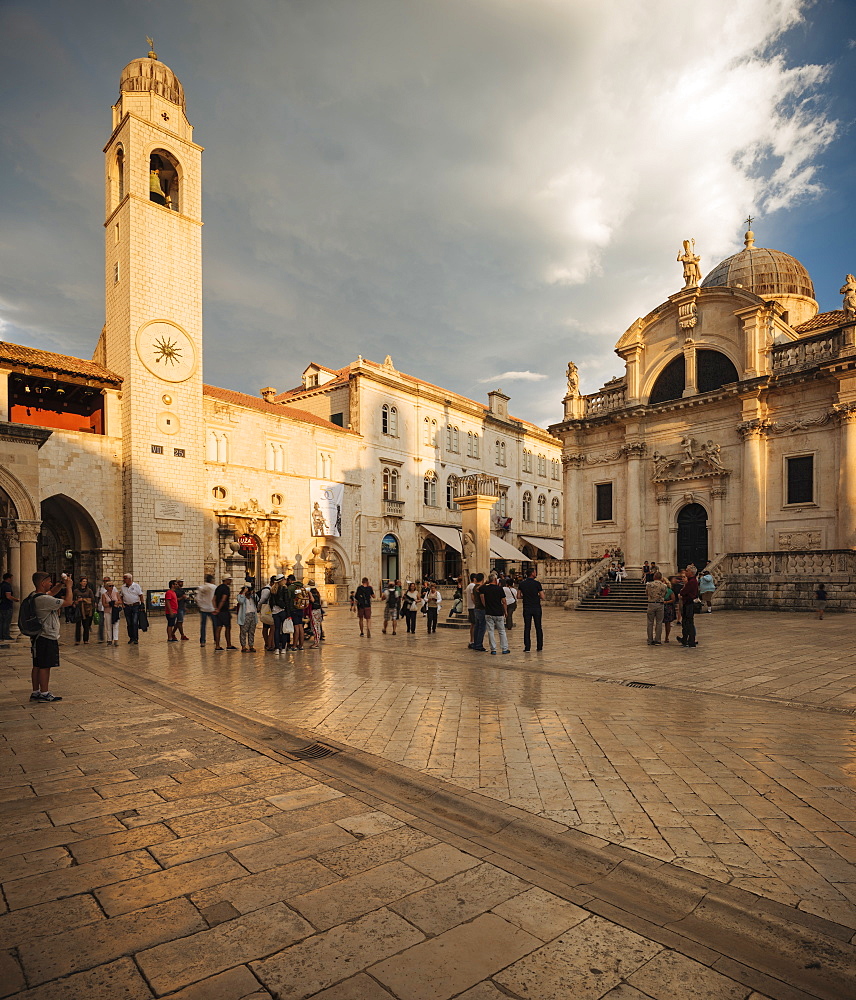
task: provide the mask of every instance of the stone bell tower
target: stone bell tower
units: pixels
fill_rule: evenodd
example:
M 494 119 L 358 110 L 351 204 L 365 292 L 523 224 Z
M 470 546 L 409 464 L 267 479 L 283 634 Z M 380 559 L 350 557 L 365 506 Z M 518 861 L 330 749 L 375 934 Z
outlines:
M 204 439 L 202 393 L 201 149 L 192 139 L 192 128 L 186 116 L 184 91 L 176 75 L 150 50 L 147 57 L 132 60 L 121 73 L 119 100 L 113 108 L 113 131 L 105 148 L 106 184 L 105 256 L 106 321 L 97 359 L 124 378 L 121 402 L 125 565 L 145 590 L 163 588 L 171 577 L 182 578 L 191 586 L 200 580 L 203 572 L 203 539 Z

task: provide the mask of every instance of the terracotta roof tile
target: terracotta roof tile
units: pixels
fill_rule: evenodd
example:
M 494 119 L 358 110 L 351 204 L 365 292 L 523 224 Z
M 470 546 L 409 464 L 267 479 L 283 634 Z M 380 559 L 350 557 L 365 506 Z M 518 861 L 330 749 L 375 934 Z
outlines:
M 203 394 L 209 397 L 229 404 L 253 409 L 276 416 L 284 417 L 313 424 L 345 433 L 351 434 L 355 433 L 313 413 L 294 407 L 284 405 L 279 402 L 270 403 L 261 398 L 234 390 L 221 388 L 203 384 Z
M 63 374 L 114 385 L 121 385 L 123 379 L 115 373 L 94 362 L 65 355 L 5 342 L 0 342 L 0 364 L 5 363 L 13 366 L 25 368 L 35 368 L 49 372 Z
M 824 313 L 820 313 L 811 319 L 800 325 L 795 328 L 796 332 L 801 333 L 806 333 L 831 328 L 842 325 L 845 320 L 845 314 L 843 310 L 834 310 Z

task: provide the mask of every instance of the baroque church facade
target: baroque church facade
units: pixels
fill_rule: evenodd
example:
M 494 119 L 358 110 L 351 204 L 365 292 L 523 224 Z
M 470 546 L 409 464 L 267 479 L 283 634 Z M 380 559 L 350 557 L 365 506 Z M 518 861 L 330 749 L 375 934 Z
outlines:
M 742 251 L 721 262 L 703 280 L 692 241 L 683 243 L 684 287 L 637 321 L 622 336 L 614 349 L 625 364 L 625 373 L 591 395 L 580 395 L 575 365 L 569 365 L 563 421 L 549 428 L 563 441 L 565 501 L 578 516 L 565 519 L 565 553 L 592 556 L 621 547 L 630 567 L 651 559 L 668 572 L 692 562 L 700 567 L 711 561 L 733 605 L 800 606 L 796 582 L 811 590 L 820 578 L 831 584 L 841 607 L 852 604 L 856 537 L 856 281 L 846 277 L 843 310 L 819 313 L 811 278 L 802 263 L 785 253 L 755 246 L 755 234 L 748 230 Z
M 176 75 L 152 53 L 125 66 L 105 153 L 105 324 L 91 361 L 0 342 L 0 565 L 24 591 L 35 569 L 117 579 L 130 570 L 145 589 L 162 590 L 171 577 L 198 585 L 204 573 L 265 576 L 288 571 L 319 583 L 329 599 L 344 600 L 360 577 L 453 576 L 460 568 L 460 516 L 453 499 L 455 477 L 476 471 L 496 474 L 501 484 L 491 546 L 493 559 L 505 565 L 562 554 L 563 505 L 559 441 L 543 429 L 508 415 L 508 398 L 498 390 L 483 405 L 397 371 L 389 358 L 382 365 L 360 358 L 340 371 L 310 364 L 300 386 L 282 393 L 269 386 L 256 396 L 203 383 L 201 155 L 186 113 L 184 90 Z

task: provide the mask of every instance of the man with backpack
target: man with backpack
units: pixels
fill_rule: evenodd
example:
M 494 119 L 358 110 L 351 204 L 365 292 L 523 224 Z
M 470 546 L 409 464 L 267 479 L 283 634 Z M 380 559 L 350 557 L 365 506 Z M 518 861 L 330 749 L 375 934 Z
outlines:
M 22 602 L 19 618 L 19 627 L 22 633 L 30 637 L 33 663 L 31 702 L 55 702 L 63 699 L 50 692 L 50 670 L 59 665 L 60 609 L 70 607 L 73 602 L 71 577 L 63 574 L 60 582 L 52 586 L 50 574 L 36 571 L 32 576 L 34 592 Z M 64 597 L 58 596 L 64 589 Z
M 287 578 L 288 607 L 294 627 L 294 634 L 292 640 L 292 651 L 302 651 L 304 647 L 304 619 L 311 602 L 308 592 L 299 581 L 291 573 Z

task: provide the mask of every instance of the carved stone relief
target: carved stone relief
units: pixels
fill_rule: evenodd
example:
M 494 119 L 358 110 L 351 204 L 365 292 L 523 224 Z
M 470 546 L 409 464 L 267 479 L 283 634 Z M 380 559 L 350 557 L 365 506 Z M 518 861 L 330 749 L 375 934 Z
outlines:
M 694 437 L 686 436 L 681 441 L 682 456 L 667 456 L 655 451 L 652 457 L 654 466 L 652 481 L 657 482 L 669 482 L 728 475 L 732 471 L 724 467 L 721 458 L 721 446 L 710 440 L 700 443 Z
M 820 530 L 808 530 L 806 531 L 779 531 L 777 548 L 781 550 L 793 550 L 820 549 L 822 546 L 822 534 Z

